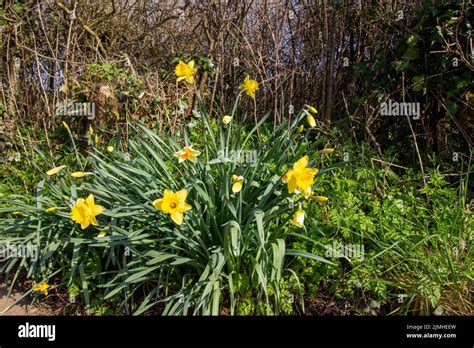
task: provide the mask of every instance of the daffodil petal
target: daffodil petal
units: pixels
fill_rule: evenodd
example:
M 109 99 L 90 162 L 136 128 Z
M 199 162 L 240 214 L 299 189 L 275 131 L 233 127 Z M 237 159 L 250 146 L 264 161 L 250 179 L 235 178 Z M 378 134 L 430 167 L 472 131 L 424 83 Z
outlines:
M 94 205 L 94 196 L 92 194 L 88 194 L 90 195 L 86 198 L 86 202 L 87 206 L 91 207 L 92 206 Z
M 297 181 L 295 177 L 293 176 L 291 176 L 288 182 L 288 191 L 290 194 L 294 192 L 297 188 Z
M 310 156 L 306 155 L 304 156 L 296 162 L 294 163 L 293 168 L 295 170 L 300 170 L 306 168 L 309 162 L 309 157 Z
M 176 224 L 181 225 L 183 222 L 184 217 L 183 213 L 179 212 L 173 212 L 170 216 L 171 218 Z
M 95 215 L 99 215 L 103 213 L 106 209 L 103 206 L 99 205 L 93 205 L 95 206 L 91 209 L 93 214 Z
M 153 205 L 154 205 L 156 209 L 161 210 L 161 207 L 163 200 L 164 199 L 161 198 L 157 199 L 153 201 Z
M 185 201 L 187 197 L 188 193 L 188 191 L 187 189 L 183 189 L 181 190 L 176 192 L 175 194 L 178 200 L 183 201 Z

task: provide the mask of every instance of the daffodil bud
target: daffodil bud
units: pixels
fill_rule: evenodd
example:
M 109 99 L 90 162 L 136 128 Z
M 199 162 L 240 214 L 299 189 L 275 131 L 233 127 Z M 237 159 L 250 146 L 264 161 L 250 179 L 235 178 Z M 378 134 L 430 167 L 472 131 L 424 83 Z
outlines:
M 328 201 L 328 197 L 324 196 L 315 196 L 314 199 L 318 202 L 322 203 Z
M 84 172 L 78 171 L 76 172 L 71 173 L 71 176 L 75 178 L 79 178 L 89 175 L 94 174 L 90 172 Z
M 316 126 L 316 122 L 313 116 L 309 114 L 308 113 L 306 118 L 307 122 L 311 128 L 314 128 Z
M 323 153 L 326 154 L 332 154 L 330 153 L 334 152 L 334 148 L 326 148 L 320 151 Z
M 302 228 L 300 227 L 304 227 L 305 214 L 303 210 L 302 209 L 298 209 L 294 214 L 291 220 L 291 223 L 296 226 Z
M 222 121 L 225 125 L 229 124 L 232 120 L 233 119 L 232 116 L 228 115 L 224 115 L 226 116 L 223 116 Z
M 64 165 L 60 165 L 62 166 L 55 167 L 46 172 L 47 175 L 50 176 L 54 175 L 61 171 L 61 170 L 67 166 Z

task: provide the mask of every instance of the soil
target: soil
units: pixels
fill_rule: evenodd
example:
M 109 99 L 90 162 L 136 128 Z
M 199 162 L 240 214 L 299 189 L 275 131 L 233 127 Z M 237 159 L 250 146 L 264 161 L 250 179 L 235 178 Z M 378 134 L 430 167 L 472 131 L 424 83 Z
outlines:
M 9 297 L 7 297 L 9 291 L 9 287 L 2 283 L 0 283 L 0 315 L 23 316 L 41 316 L 56 315 L 55 311 L 46 304 L 42 305 L 35 304 L 31 304 L 32 296 L 27 296 L 14 305 L 4 313 L 3 311 L 9 307 L 22 297 L 22 294 L 26 291 L 20 286 L 15 287 Z

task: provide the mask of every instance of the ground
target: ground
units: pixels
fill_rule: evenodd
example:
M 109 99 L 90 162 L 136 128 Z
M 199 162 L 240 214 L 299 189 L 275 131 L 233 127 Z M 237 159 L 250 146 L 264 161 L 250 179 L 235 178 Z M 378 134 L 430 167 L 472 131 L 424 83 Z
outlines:
M 49 308 L 45 306 L 41 306 L 30 304 L 30 298 L 26 297 L 20 301 L 11 308 L 5 313 L 2 315 L 16 315 L 20 316 L 25 315 L 54 315 L 55 313 Z M 1 313 L 10 306 L 16 301 L 22 297 L 22 293 L 20 288 L 15 288 L 11 295 L 7 298 L 9 288 L 2 283 L 0 283 L 0 313 Z

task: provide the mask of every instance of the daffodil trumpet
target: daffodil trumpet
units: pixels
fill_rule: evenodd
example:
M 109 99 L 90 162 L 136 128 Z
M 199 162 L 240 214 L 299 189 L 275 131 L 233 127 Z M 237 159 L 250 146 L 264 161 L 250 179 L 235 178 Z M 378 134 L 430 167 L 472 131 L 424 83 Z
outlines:
M 178 157 L 178 163 L 182 163 L 186 160 L 188 160 L 194 163 L 198 162 L 197 161 L 197 157 L 202 153 L 200 151 L 196 150 L 194 150 L 190 145 L 189 147 L 185 147 L 182 149 L 174 153 L 174 157 Z

